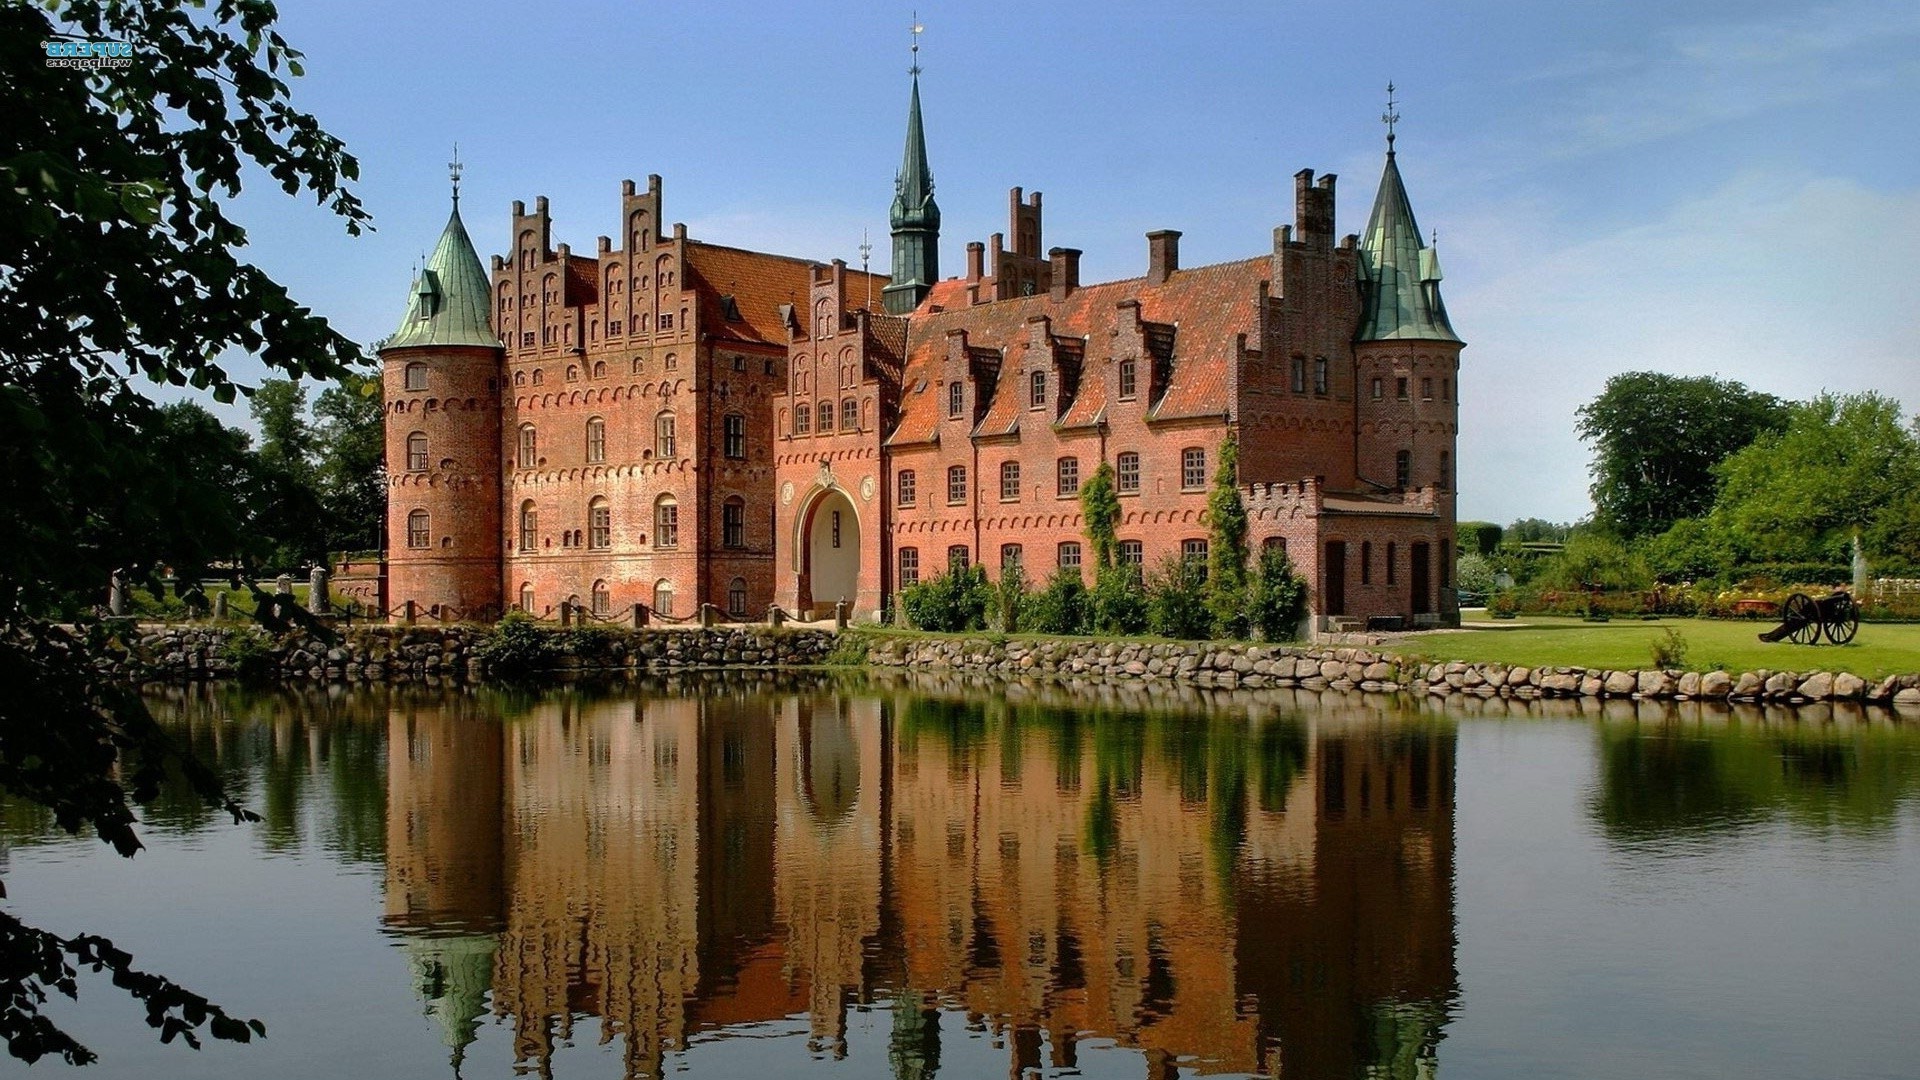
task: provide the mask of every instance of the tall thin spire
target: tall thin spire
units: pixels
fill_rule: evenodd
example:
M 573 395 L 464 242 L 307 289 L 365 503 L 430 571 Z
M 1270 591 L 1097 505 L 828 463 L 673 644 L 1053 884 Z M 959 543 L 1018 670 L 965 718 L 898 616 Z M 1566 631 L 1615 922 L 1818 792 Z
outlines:
M 1388 157 L 1392 158 L 1394 153 L 1395 127 L 1400 118 L 1394 98 L 1395 88 L 1394 84 L 1390 81 L 1387 86 L 1387 103 L 1386 110 L 1382 115 L 1381 119 L 1387 128 L 1387 149 Z
M 461 176 L 463 171 L 463 166 L 459 158 L 457 141 L 453 147 L 453 158 L 448 164 L 452 188 L 452 198 L 455 209 L 457 210 L 459 200 Z
M 882 291 L 886 310 L 897 315 L 916 308 L 938 279 L 938 234 L 941 214 L 933 196 L 933 186 L 924 133 L 918 80 L 922 69 L 919 63 L 920 37 L 925 28 L 916 19 L 911 28 L 910 98 L 905 145 L 890 214 L 893 242 L 891 283 Z

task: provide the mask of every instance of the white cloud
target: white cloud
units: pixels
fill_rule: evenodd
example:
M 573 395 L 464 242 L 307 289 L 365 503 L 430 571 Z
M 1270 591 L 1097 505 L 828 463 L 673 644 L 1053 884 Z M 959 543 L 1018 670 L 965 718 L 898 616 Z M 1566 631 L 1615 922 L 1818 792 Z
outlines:
M 1718 375 L 1784 396 L 1801 399 L 1818 392 L 1876 389 L 1919 407 L 1920 249 L 1920 190 L 1880 193 L 1849 180 L 1750 172 L 1693 201 L 1673 206 L 1658 219 L 1609 234 L 1569 241 L 1544 224 L 1538 208 L 1488 206 L 1476 218 L 1453 224 L 1457 249 L 1474 252 L 1473 267 L 1498 272 L 1494 277 L 1454 274 L 1448 302 L 1469 348 L 1464 358 L 1461 457 L 1462 516 L 1503 521 L 1526 515 L 1568 519 L 1586 514 L 1586 451 L 1573 432 L 1574 411 L 1599 392 L 1608 376 L 1631 369 Z

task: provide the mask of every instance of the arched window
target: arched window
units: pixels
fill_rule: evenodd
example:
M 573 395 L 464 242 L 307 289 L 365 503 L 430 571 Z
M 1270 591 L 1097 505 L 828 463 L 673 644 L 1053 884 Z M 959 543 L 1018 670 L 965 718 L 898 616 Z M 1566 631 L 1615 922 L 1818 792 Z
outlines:
M 858 419 L 858 408 L 856 400 L 852 398 L 842 400 L 841 409 L 840 429 L 844 431 L 857 431 L 859 426 Z
M 536 467 L 538 463 L 536 429 L 531 423 L 520 425 L 518 433 L 518 463 L 520 468 L 529 469 Z
M 530 614 L 534 613 L 534 605 L 535 601 L 533 585 L 529 582 L 523 582 L 519 590 L 519 609 L 523 612 Z
M 423 549 L 430 546 L 430 515 L 425 509 L 416 509 L 410 512 L 407 521 L 407 547 L 417 549 Z
M 736 618 L 744 617 L 747 613 L 747 585 L 744 577 L 734 577 L 729 584 L 727 598 L 727 607 L 729 615 Z
M 417 362 L 406 364 L 404 371 L 405 379 L 405 389 L 411 391 L 423 391 L 428 389 L 428 369 L 426 364 Z
M 535 503 L 529 500 L 522 504 L 519 516 L 520 550 L 527 553 L 536 549 L 538 532 L 538 518 Z
M 656 417 L 656 457 L 667 458 L 676 456 L 676 427 L 674 413 L 664 412 Z
M 591 613 L 596 616 L 604 617 L 611 613 L 611 595 L 608 583 L 603 580 L 595 580 L 591 590 Z
M 811 406 L 803 402 L 795 407 L 793 434 L 798 435 L 806 435 L 810 433 L 811 427 Z
M 609 501 L 604 497 L 595 497 L 589 506 L 589 521 L 587 546 L 594 549 L 608 549 L 611 545 L 611 511 Z
M 723 455 L 731 459 L 746 459 L 746 418 L 740 414 L 729 414 L 723 417 Z
M 591 463 L 603 463 L 606 458 L 606 426 L 603 418 L 596 416 L 588 419 L 586 426 L 586 462 Z
M 667 353 L 664 359 L 664 370 L 671 371 L 677 370 L 677 355 L 673 353 Z M 668 328 L 665 324 L 667 319 L 671 316 L 663 316 L 663 324 L 662 329 Z
M 654 547 L 659 548 L 677 548 L 678 536 L 678 510 L 677 503 L 671 495 L 662 495 L 655 503 L 655 524 Z
M 674 603 L 674 587 L 671 581 L 666 579 L 660 579 L 655 585 L 653 593 L 653 611 L 659 615 L 672 616 Z
M 428 452 L 427 437 L 424 432 L 413 432 L 407 438 L 407 469 L 412 472 L 425 472 L 428 468 Z
M 833 401 L 819 401 L 817 412 L 818 424 L 818 430 L 824 434 L 832 431 L 834 427 L 835 407 Z
M 605 361 L 597 361 L 593 366 L 593 378 L 598 379 L 606 378 L 607 373 L 607 367 Z
M 532 371 L 532 384 L 538 386 L 543 384 L 543 371 L 537 368 Z
M 727 498 L 723 505 L 723 546 L 730 548 L 745 548 L 745 503 L 742 498 L 735 496 Z
M 525 371 L 515 372 L 514 379 L 515 386 L 525 386 L 527 383 L 527 374 Z

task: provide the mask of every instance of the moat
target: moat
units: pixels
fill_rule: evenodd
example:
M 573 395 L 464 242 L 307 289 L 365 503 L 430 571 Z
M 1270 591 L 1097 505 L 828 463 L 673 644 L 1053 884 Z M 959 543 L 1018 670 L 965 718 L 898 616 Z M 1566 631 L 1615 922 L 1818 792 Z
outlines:
M 1884 722 L 1632 723 L 1541 701 L 1524 722 L 1473 715 L 1474 704 L 1379 695 L 1195 692 L 1176 704 L 930 676 L 779 680 L 716 676 L 602 689 L 247 691 L 219 684 L 157 694 L 154 706 L 265 820 L 240 827 L 173 794 L 145 813 L 147 852 L 129 862 L 19 802 L 0 804 L 0 857 L 13 910 L 48 929 L 102 933 L 155 969 L 269 1026 L 265 1042 L 195 1051 L 158 1044 L 134 1006 L 96 979 L 47 1011 L 102 1055 L 97 1077 L 559 1076 L 1082 1077 L 1911 1077 L 1920 962 L 1920 727 Z

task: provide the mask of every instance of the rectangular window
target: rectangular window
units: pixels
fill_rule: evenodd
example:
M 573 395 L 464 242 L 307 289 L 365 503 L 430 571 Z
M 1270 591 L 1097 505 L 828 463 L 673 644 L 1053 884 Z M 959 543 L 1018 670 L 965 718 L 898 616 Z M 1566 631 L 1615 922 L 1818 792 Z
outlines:
M 746 456 L 746 420 L 743 415 L 731 414 L 723 418 L 723 452 L 726 458 L 743 460 Z
M 957 419 L 962 417 L 964 408 L 964 388 L 961 382 L 956 380 L 948 384 L 948 402 L 947 406 L 949 418 Z
M 1360 550 L 1360 582 L 1364 585 L 1371 584 L 1372 576 L 1372 550 L 1370 541 L 1363 541 Z
M 1207 562 L 1209 551 L 1209 541 L 1203 538 L 1187 539 L 1181 542 L 1181 554 L 1182 560 L 1203 565 Z
M 1182 488 L 1188 490 L 1204 488 L 1206 484 L 1206 474 L 1205 451 L 1202 447 L 1185 448 L 1182 453 Z
M 1295 393 L 1304 393 L 1306 389 L 1307 370 L 1305 357 L 1296 356 L 1291 359 L 1291 390 Z
M 731 617 L 738 618 L 744 617 L 747 613 L 747 590 L 744 580 L 736 578 L 729 586 L 728 599 L 728 612 Z
M 834 429 L 835 407 L 833 400 L 819 402 L 817 412 L 817 427 L 819 432 L 823 434 L 830 432 Z
M 859 427 L 857 401 L 853 398 L 843 399 L 842 406 L 840 427 L 842 431 L 857 431 Z
M 531 509 L 526 509 L 521 512 L 520 527 L 520 547 L 522 551 L 533 551 L 537 543 L 537 512 Z
M 1116 458 L 1116 483 L 1117 491 L 1122 494 L 1138 493 L 1140 489 L 1140 455 L 1135 452 L 1122 452 Z
M 1030 374 L 1030 408 L 1037 409 L 1044 408 L 1047 400 L 1046 373 L 1037 371 Z
M 919 582 L 919 557 L 917 548 L 906 547 L 900 549 L 898 554 L 899 566 L 898 580 L 901 587 L 911 586 Z
M 1380 401 L 1383 397 L 1383 379 L 1376 377 L 1371 380 L 1371 399 Z
M 1063 457 L 1057 461 L 1057 494 L 1061 497 L 1077 496 L 1079 489 L 1079 465 L 1077 457 Z
M 917 493 L 917 480 L 915 470 L 902 470 L 897 477 L 897 505 L 901 507 L 911 507 L 916 505 Z
M 1314 392 L 1318 395 L 1326 395 L 1329 391 L 1329 361 L 1324 357 L 1317 357 L 1314 362 Z
M 677 548 L 678 524 L 677 503 L 665 502 L 658 505 L 656 511 L 656 531 L 653 545 L 660 548 Z
M 1002 463 L 1000 471 L 1000 500 L 1005 501 L 1018 501 L 1021 494 L 1021 471 L 1019 461 L 1007 461 Z
M 428 389 L 428 370 L 425 364 L 419 363 L 411 363 L 405 367 L 405 389 L 412 391 L 422 391 Z
M 1439 457 L 1439 465 L 1438 486 L 1444 489 L 1450 489 L 1452 485 L 1450 462 L 1450 453 L 1442 450 Z
M 1386 549 L 1385 572 L 1386 584 L 1391 585 L 1396 584 L 1397 571 L 1396 567 L 1397 559 L 1397 542 L 1389 541 Z
M 796 408 L 793 431 L 795 435 L 809 435 L 811 430 L 811 407 L 805 403 L 801 403 Z
M 532 424 L 522 426 L 519 430 L 519 443 L 518 448 L 519 466 L 524 469 L 529 469 L 537 466 L 537 437 L 535 429 Z
M 662 458 L 671 458 L 676 456 L 676 422 L 673 414 L 661 414 L 656 421 L 656 456 Z
M 1421 381 L 1422 387 L 1422 400 L 1433 400 L 1433 381 L 1431 377 L 1423 377 Z
M 1134 400 L 1137 394 L 1136 360 L 1128 359 L 1120 362 L 1118 373 L 1118 395 L 1121 400 Z
M 1397 488 L 1405 489 L 1410 486 L 1411 474 L 1411 460 L 1409 451 L 1403 450 L 1397 452 L 1395 471 Z
M 1142 568 L 1144 562 L 1144 547 L 1142 542 L 1137 540 L 1123 540 L 1118 543 L 1117 560 L 1120 565 Z
M 1409 396 L 1409 381 L 1407 377 L 1396 377 L 1396 397 L 1400 400 L 1408 400 Z
M 1023 549 L 1021 544 L 1006 544 L 1001 546 L 1000 555 L 1000 568 L 1003 574 L 1010 569 L 1019 569 L 1023 567 Z
M 1441 379 L 1441 401 L 1451 401 L 1451 385 L 1449 377 Z
M 1082 558 L 1081 544 L 1075 540 L 1059 543 L 1057 551 L 1057 565 L 1063 569 L 1080 569 Z
M 658 324 L 660 330 L 664 331 L 673 329 L 674 323 L 674 315 L 670 313 L 662 313 L 659 317 Z
M 611 525 L 610 507 L 605 504 L 590 507 L 589 548 L 606 549 L 610 547 Z
M 723 546 L 730 548 L 745 548 L 744 532 L 745 506 L 744 502 L 731 501 L 723 505 Z
M 428 468 L 428 450 L 426 436 L 420 432 L 409 436 L 407 447 L 408 470 L 415 472 L 425 472 Z
M 965 545 L 955 545 L 949 547 L 947 554 L 948 558 L 948 572 L 953 573 L 958 573 L 966 571 L 970 565 L 969 550 Z
M 961 465 L 950 466 L 947 475 L 947 501 L 951 504 L 960 504 L 967 502 L 967 471 L 965 466 Z
M 413 548 L 426 548 L 431 545 L 430 516 L 424 511 L 415 511 L 408 516 L 408 547 Z

